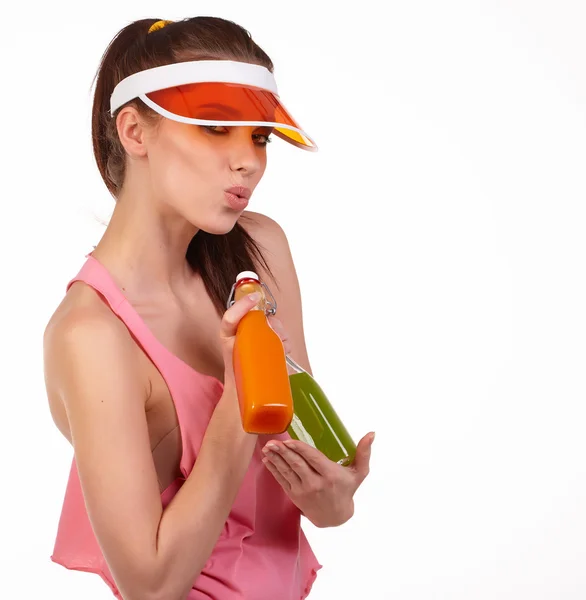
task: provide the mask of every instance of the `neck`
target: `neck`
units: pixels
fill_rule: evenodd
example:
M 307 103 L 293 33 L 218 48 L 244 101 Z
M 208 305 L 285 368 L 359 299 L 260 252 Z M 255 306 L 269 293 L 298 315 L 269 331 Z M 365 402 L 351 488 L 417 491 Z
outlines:
M 186 252 L 189 244 L 198 230 L 181 216 L 170 212 L 163 214 L 154 208 L 154 203 L 136 194 L 132 197 L 121 195 L 116 204 L 112 217 L 104 234 L 92 254 L 98 260 L 103 263 L 133 296 L 141 297 L 164 298 L 169 296 L 180 297 L 190 288 L 195 276 L 186 258 Z

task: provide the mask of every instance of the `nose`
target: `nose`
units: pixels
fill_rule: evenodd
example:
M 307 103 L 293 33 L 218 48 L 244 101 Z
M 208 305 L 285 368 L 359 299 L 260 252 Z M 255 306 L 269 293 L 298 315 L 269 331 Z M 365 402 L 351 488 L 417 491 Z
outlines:
M 241 128 L 245 131 L 241 131 L 239 135 L 234 136 L 232 145 L 231 164 L 232 170 L 242 172 L 248 175 L 252 175 L 259 171 L 262 167 L 262 160 L 259 151 L 252 138 L 251 132 L 245 128 Z

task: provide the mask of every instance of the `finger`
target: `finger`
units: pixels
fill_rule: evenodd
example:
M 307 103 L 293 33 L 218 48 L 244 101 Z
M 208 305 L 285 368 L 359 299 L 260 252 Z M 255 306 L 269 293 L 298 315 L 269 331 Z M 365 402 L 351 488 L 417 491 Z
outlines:
M 369 474 L 369 465 L 371 454 L 371 448 L 375 435 L 373 431 L 362 438 L 359 442 L 357 446 L 355 458 L 352 464 L 352 467 L 358 475 L 361 481 Z
M 290 343 L 289 335 L 285 329 L 281 321 L 277 318 L 273 316 L 269 316 L 267 319 L 271 327 L 277 334 L 280 338 L 284 346 L 285 354 L 290 354 L 292 350 L 291 341 Z
M 254 308 L 260 299 L 260 293 L 254 292 L 256 293 L 245 296 L 237 301 L 229 308 L 225 312 L 222 318 L 220 326 L 220 336 L 225 339 L 228 339 L 236 335 L 237 328 L 240 321 L 252 308 Z M 256 299 L 254 295 L 258 295 Z
M 291 492 L 291 485 L 281 474 L 275 465 L 270 461 L 268 457 L 264 457 L 262 461 L 266 467 L 272 474 L 277 481 L 283 488 L 287 492 Z
M 327 476 L 331 472 L 332 467 L 335 463 L 328 458 L 320 451 L 305 443 L 298 440 L 285 440 L 284 444 L 290 451 L 294 452 L 303 458 L 305 461 L 314 471 L 323 476 Z
M 272 315 L 271 315 L 267 317 L 267 319 L 272 329 L 279 334 L 280 334 L 284 331 L 284 327 L 280 319 Z
M 318 476 L 318 474 L 300 454 L 288 448 L 282 443 L 273 441 L 268 444 L 267 448 L 278 454 L 299 477 L 302 483 L 308 483 L 313 478 Z
M 283 458 L 276 453 L 271 451 L 266 455 L 269 461 L 278 471 L 285 480 L 290 484 L 291 488 L 295 488 L 301 485 L 301 479 Z

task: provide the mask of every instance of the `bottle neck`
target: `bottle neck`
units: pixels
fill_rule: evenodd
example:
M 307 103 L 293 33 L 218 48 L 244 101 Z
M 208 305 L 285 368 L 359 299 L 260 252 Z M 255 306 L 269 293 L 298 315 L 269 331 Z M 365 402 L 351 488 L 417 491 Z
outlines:
M 308 373 L 303 368 L 294 361 L 291 357 L 287 355 L 286 357 L 286 361 L 289 367 L 296 373 Z
M 254 308 L 250 310 L 259 310 L 265 312 L 266 304 L 266 299 L 263 287 L 258 280 L 250 278 L 239 281 L 236 285 L 234 293 L 234 300 L 236 301 L 246 296 L 255 292 L 261 292 L 261 298 Z

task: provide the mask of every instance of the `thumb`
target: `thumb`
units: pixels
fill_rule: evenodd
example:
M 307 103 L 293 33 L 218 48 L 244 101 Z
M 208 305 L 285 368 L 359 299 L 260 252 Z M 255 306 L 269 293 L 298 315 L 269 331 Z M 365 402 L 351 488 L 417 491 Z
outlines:
M 220 326 L 220 336 L 223 341 L 229 340 L 235 336 L 237 331 L 239 322 L 250 310 L 256 306 L 261 297 L 259 291 L 241 298 L 233 304 L 230 308 L 226 310 L 222 318 Z
M 360 440 L 357 446 L 354 463 L 354 469 L 362 481 L 369 473 L 369 465 L 371 454 L 371 449 L 375 436 L 375 432 L 371 432 Z

